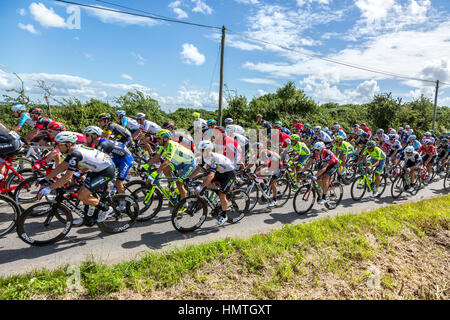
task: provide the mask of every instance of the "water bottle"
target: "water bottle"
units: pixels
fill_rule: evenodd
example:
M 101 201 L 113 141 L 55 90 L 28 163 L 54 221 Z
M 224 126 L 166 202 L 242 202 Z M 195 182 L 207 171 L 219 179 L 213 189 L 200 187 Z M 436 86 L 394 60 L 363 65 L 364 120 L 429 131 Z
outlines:
M 110 197 L 114 196 L 117 192 L 117 188 L 115 186 L 113 189 L 109 191 L 109 195 Z

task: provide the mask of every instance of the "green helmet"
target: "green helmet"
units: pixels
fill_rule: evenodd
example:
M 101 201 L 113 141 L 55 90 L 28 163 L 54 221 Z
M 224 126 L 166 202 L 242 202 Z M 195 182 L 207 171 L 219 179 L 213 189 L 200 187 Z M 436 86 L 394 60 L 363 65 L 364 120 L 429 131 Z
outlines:
M 334 140 L 337 141 L 343 141 L 344 140 L 342 136 L 338 135 L 334 137 Z
M 367 144 L 367 148 L 369 148 L 370 149 L 375 147 L 376 145 L 377 144 L 373 141 L 369 141 Z
M 300 136 L 296 134 L 292 134 L 290 137 L 291 140 L 295 141 L 299 141 L 300 140 Z
M 169 130 L 165 129 L 163 129 L 159 130 L 156 134 L 156 138 L 157 137 L 161 139 L 163 139 L 165 137 L 169 139 L 171 139 L 172 135 L 172 134 Z
M 280 121 L 275 121 L 274 124 L 278 124 L 278 125 L 282 126 L 282 122 Z
M 192 117 L 197 118 L 201 117 L 200 116 L 200 113 L 196 112 L 194 112 L 193 114 L 192 112 Z
M 310 128 L 310 124 L 307 123 L 303 125 L 305 126 L 303 127 Z

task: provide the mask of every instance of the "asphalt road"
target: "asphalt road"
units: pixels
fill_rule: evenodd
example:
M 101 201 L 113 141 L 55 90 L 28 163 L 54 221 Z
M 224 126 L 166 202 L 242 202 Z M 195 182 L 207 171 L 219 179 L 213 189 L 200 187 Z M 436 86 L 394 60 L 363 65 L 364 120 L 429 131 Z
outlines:
M 72 228 L 68 236 L 60 242 L 44 247 L 31 247 L 19 239 L 15 231 L 5 236 L 0 238 L 0 276 L 11 275 L 42 268 L 52 269 L 67 264 L 77 264 L 88 259 L 105 263 L 116 263 L 121 261 L 139 258 L 149 250 L 165 250 L 178 246 L 185 246 L 227 237 L 248 237 L 257 233 L 262 233 L 279 228 L 285 224 L 298 224 L 308 222 L 318 218 L 333 216 L 346 213 L 357 213 L 370 210 L 389 205 L 429 198 L 448 193 L 443 190 L 443 180 L 441 179 L 427 186 L 415 196 L 404 193 L 400 199 L 395 202 L 390 196 L 390 184 L 380 199 L 374 200 L 366 196 L 359 202 L 352 201 L 350 194 L 350 186 L 345 186 L 342 203 L 336 209 L 329 211 L 322 205 L 315 204 L 311 211 L 304 215 L 297 215 L 294 211 L 291 199 L 283 207 L 270 210 L 258 205 L 243 220 L 235 224 L 226 224 L 220 227 L 215 226 L 216 219 L 209 217 L 201 228 L 190 234 L 182 234 L 174 229 L 170 220 L 170 213 L 167 206 L 154 218 L 150 221 L 142 223 L 137 222 L 133 227 L 123 233 L 117 234 L 109 234 L 101 232 L 97 226 Z

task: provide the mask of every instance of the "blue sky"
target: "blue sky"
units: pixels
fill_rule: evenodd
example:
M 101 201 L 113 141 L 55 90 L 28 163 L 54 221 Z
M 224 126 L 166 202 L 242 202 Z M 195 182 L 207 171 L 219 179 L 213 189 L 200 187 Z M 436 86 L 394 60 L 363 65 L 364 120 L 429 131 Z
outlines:
M 231 32 L 227 32 L 225 52 L 225 82 L 229 88 L 250 98 L 274 91 L 288 81 L 292 81 L 318 102 L 359 103 L 369 102 L 375 93 L 388 92 L 407 101 L 419 97 L 422 93 L 434 100 L 434 84 L 389 77 L 330 63 L 310 56 L 315 53 L 324 57 L 418 78 L 450 83 L 450 0 L 295 0 L 275 1 L 253 0 L 179 0 L 175 1 L 149 0 L 108 0 L 114 3 L 185 21 L 217 26 L 225 25 Z M 198 107 L 216 109 L 218 100 L 220 31 L 85 8 L 79 9 L 79 13 L 68 5 L 52 1 L 17 0 L 0 2 L 0 40 L 4 47 L 0 54 L 0 95 L 10 88 L 20 86 L 14 72 L 24 80 L 27 91 L 35 101 L 42 100 L 41 90 L 35 87 L 36 80 L 43 80 L 52 85 L 55 97 L 76 97 L 84 101 L 93 98 L 111 101 L 116 97 L 136 88 L 157 99 L 165 111 L 172 111 L 179 107 Z M 438 105 L 450 105 L 450 90 L 448 86 L 441 86 Z M 241 35 L 291 48 L 295 51 L 286 51 L 274 46 L 249 40 Z M 124 10 L 95 0 L 81 0 L 77 2 Z

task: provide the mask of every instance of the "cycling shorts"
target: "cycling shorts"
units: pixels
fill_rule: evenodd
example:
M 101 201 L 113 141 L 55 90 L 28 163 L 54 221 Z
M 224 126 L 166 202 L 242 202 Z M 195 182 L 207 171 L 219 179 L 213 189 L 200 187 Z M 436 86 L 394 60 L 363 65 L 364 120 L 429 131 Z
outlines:
M 221 194 L 222 193 L 227 193 L 230 189 L 232 185 L 236 178 L 236 176 L 234 171 L 235 170 L 222 173 L 216 172 L 214 177 L 212 181 L 212 183 L 216 183 L 219 185 Z
M 110 166 L 105 169 L 101 171 L 96 173 L 94 172 L 88 172 L 85 182 L 85 187 L 92 192 L 94 191 L 98 192 L 102 192 L 107 185 L 107 184 L 110 180 L 114 179 L 115 175 L 116 168 L 114 164 L 112 162 Z
M 122 180 L 123 182 L 126 178 L 130 169 L 131 169 L 133 165 L 134 159 L 132 155 L 122 158 L 112 158 L 113 161 L 118 171 L 117 180 Z

